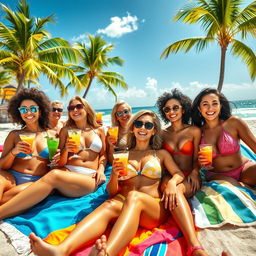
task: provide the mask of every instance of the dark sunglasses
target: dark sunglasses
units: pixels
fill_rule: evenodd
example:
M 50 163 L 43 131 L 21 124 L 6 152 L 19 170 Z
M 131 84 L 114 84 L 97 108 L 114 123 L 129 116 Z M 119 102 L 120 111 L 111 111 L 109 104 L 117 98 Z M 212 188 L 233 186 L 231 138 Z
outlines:
M 18 108 L 18 109 L 21 114 L 25 114 L 28 113 L 29 110 L 31 113 L 36 113 L 38 111 L 39 107 L 40 106 L 31 106 L 28 108 L 24 106 L 25 107 L 22 107 Z
M 75 105 L 71 105 L 67 107 L 68 112 L 69 111 L 72 111 L 76 109 L 83 109 L 84 105 L 82 104 L 79 104 Z
M 134 122 L 134 126 L 137 128 L 142 128 L 144 125 L 145 129 L 150 130 L 154 128 L 154 123 L 150 122 L 145 122 L 145 123 L 141 121 L 137 120 Z
M 130 113 L 130 110 L 126 109 L 125 110 L 116 112 L 116 116 L 120 117 L 124 115 L 124 114 L 127 115 Z
M 176 112 L 182 107 L 178 105 L 174 105 L 172 108 L 168 107 L 164 107 L 163 109 L 164 113 L 169 113 L 172 109 L 175 113 Z
M 63 109 L 61 108 L 54 108 L 53 106 L 52 111 L 53 112 L 57 112 L 55 111 L 59 112 L 63 112 Z

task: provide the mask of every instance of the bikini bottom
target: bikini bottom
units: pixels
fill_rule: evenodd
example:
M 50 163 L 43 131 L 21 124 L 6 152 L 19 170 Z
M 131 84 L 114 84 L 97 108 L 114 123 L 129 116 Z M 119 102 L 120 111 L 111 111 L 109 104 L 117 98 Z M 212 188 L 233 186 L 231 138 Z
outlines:
M 14 170 L 10 169 L 8 171 L 12 174 L 15 179 L 16 183 L 16 185 L 24 184 L 24 183 L 37 181 L 37 180 L 41 178 L 43 176 L 37 176 L 29 174 L 18 172 Z
M 78 166 L 70 165 L 65 165 L 66 168 L 72 172 L 80 173 L 82 174 L 91 175 L 97 172 L 96 171 L 96 170 L 90 168 Z
M 123 195 L 119 193 L 117 195 L 115 195 L 121 199 L 121 200 L 125 201 L 126 199 L 127 198 Z M 160 201 L 162 199 L 160 198 L 153 198 L 157 201 Z
M 240 180 L 240 177 L 246 163 L 247 164 L 248 162 L 252 162 L 252 160 L 248 160 L 244 162 L 241 166 L 236 169 L 230 171 L 224 172 L 213 172 L 206 170 L 205 169 L 205 174 L 206 180 L 207 180 L 213 176 L 214 175 L 218 175 L 218 174 L 233 178 L 234 179 L 238 181 Z

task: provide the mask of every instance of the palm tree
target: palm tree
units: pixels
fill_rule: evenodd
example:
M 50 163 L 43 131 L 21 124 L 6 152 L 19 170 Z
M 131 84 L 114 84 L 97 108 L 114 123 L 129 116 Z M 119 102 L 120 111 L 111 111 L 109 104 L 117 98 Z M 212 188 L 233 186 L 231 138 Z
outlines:
M 99 36 L 88 35 L 90 42 L 88 46 L 83 43 L 76 43 L 74 47 L 80 52 L 79 57 L 80 66 L 75 66 L 73 70 L 80 74 L 76 76 L 80 81 L 83 87 L 77 87 L 77 90 L 80 91 L 84 88 L 86 88 L 82 98 L 86 97 L 94 79 L 97 78 L 97 83 L 104 86 L 110 92 L 117 98 L 117 96 L 113 88 L 114 87 L 120 87 L 126 89 L 127 85 L 124 80 L 124 77 L 120 74 L 116 72 L 110 71 L 104 71 L 103 69 L 113 64 L 121 66 L 124 62 L 121 58 L 117 57 L 108 57 L 108 53 L 114 49 L 114 45 L 108 44 Z M 66 86 L 68 87 L 73 85 L 72 81 Z
M 240 35 L 242 39 L 247 39 L 249 36 L 256 37 L 256 1 L 254 1 L 243 9 L 240 7 L 243 1 L 239 0 L 196 0 L 196 4 L 190 4 L 178 12 L 174 19 L 176 21 L 181 20 L 185 23 L 193 24 L 194 23 L 200 23 L 203 29 L 206 33 L 206 37 L 197 37 L 184 39 L 171 44 L 165 49 L 160 58 L 167 58 L 170 52 L 176 53 L 180 50 L 187 52 L 194 46 L 198 52 L 203 50 L 212 42 L 217 41 L 221 49 L 221 59 L 219 80 L 218 87 L 218 91 L 222 90 L 224 78 L 226 52 L 230 44 L 231 46 L 231 54 L 235 56 L 240 57 L 247 66 L 252 80 L 254 80 L 256 76 L 256 61 L 255 54 L 252 49 L 241 41 L 234 37 Z
M 8 70 L 0 70 L 0 88 L 9 84 L 12 78 L 11 74 L 10 76 L 10 71 Z
M 66 92 L 66 86 L 62 83 L 61 78 L 67 76 L 75 83 L 79 85 L 80 81 L 76 77 L 74 73 L 64 61 L 77 62 L 76 50 L 69 46 L 68 42 L 61 38 L 50 38 L 49 34 L 45 29 L 45 25 L 50 22 L 54 22 L 54 18 L 53 15 L 43 18 L 39 18 L 31 17 L 29 7 L 26 0 L 19 0 L 16 12 L 1 3 L 2 9 L 5 13 L 5 17 L 8 22 L 8 26 L 1 22 L 0 23 L 0 66 L 1 66 L 10 70 L 14 73 L 18 84 L 17 91 L 18 91 L 29 81 L 38 81 L 41 74 L 44 74 L 54 86 L 60 88 L 62 97 Z

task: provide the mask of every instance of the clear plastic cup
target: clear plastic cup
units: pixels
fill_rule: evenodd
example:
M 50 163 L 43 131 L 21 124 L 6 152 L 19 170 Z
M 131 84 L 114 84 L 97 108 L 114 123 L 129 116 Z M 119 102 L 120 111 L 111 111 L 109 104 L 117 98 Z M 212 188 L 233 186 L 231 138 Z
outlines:
M 212 145 L 210 144 L 200 144 L 199 146 L 199 150 L 201 153 L 209 163 L 210 164 L 208 164 L 205 166 L 203 167 L 207 169 L 211 169 L 213 168 L 212 165 Z
M 124 171 L 120 172 L 119 175 L 122 176 L 126 176 L 127 174 L 127 168 L 129 155 L 129 151 L 117 151 L 113 153 L 113 157 L 114 159 L 118 159 L 117 162 L 122 162 L 124 165 Z

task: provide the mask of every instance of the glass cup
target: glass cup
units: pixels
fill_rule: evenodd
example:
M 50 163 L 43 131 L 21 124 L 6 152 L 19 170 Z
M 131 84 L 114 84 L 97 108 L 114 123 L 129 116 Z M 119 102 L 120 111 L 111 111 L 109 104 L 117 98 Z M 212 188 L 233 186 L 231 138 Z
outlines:
M 97 112 L 96 115 L 96 122 L 101 125 L 102 125 L 103 121 L 103 118 L 102 120 L 104 112 Z
M 200 144 L 199 146 L 199 150 L 201 153 L 209 163 L 205 166 L 203 167 L 207 170 L 213 169 L 212 164 L 212 145 L 210 144 Z
M 77 129 L 72 129 L 68 130 L 68 132 L 69 140 L 75 142 L 76 147 L 77 147 L 76 151 L 75 151 L 73 156 L 70 158 L 79 158 L 81 157 L 77 154 L 79 150 L 80 142 L 81 134 L 81 130 Z
M 19 135 L 19 136 L 21 140 L 26 142 L 30 144 L 30 149 L 32 153 L 32 151 L 33 143 L 35 139 L 36 134 L 34 133 L 22 133 L 20 134 Z M 28 154 L 29 155 L 27 155 L 22 159 L 32 159 L 32 156 Z
M 128 163 L 129 151 L 117 151 L 113 153 L 113 157 L 114 159 L 118 159 L 117 162 L 122 162 L 124 166 L 124 170 L 118 174 L 121 176 L 126 176 L 127 174 L 128 169 L 127 168 Z
M 47 137 L 47 144 L 49 152 L 49 159 L 51 162 L 53 157 L 56 153 L 59 145 L 59 138 L 51 137 Z M 51 163 L 47 166 L 53 167 L 53 164 Z
M 109 135 L 114 137 L 116 141 L 115 144 L 116 145 L 117 144 L 118 136 L 118 128 L 120 127 L 117 126 L 113 126 L 115 127 L 109 127 L 108 129 L 108 133 Z

